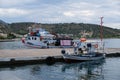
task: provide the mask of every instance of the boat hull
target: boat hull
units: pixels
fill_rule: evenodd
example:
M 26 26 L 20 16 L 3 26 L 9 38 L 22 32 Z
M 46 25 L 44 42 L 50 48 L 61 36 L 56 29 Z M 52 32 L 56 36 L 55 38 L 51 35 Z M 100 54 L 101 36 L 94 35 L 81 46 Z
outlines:
M 32 45 L 30 44 L 24 43 L 25 46 L 33 48 L 41 48 L 39 49 L 43 48 L 47 48 L 47 46 L 36 45 Z
M 40 42 L 39 37 L 38 37 L 33 36 L 29 37 L 29 39 L 25 38 L 27 39 L 22 39 L 22 43 L 26 46 L 34 48 L 47 48 L 47 43 L 43 42 L 45 41 L 41 41 Z
M 90 61 L 98 60 L 106 58 L 105 57 L 105 55 L 104 54 L 100 54 L 97 56 L 92 57 L 94 56 L 87 56 L 75 55 L 63 54 L 63 57 L 66 62 L 77 62 Z

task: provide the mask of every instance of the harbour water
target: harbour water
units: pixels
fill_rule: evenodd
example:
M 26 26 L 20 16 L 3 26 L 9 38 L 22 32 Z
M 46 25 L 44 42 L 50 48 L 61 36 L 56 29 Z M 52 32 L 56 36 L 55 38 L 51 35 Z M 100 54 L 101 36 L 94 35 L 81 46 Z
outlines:
M 119 57 L 117 58 L 107 58 L 104 60 L 88 62 L 74 63 L 69 64 L 63 63 L 58 62 L 52 65 L 42 64 L 31 65 L 21 66 L 15 66 L 9 67 L 9 66 L 5 68 L 0 66 L 0 80 L 119 80 L 120 78 L 120 59 Z M 0 42 L 0 49 L 13 49 L 11 50 L 18 49 L 22 49 L 26 48 L 27 49 L 32 49 L 27 47 L 26 47 L 20 42 L 22 41 L 17 41 L 13 42 Z M 120 39 L 105 39 L 105 47 L 108 48 L 120 48 Z
M 18 49 L 25 49 L 23 48 L 27 49 L 31 49 L 30 48 L 25 46 L 21 41 L 14 41 L 12 42 L 0 42 L 0 49 L 13 49 L 11 50 Z
M 104 39 L 106 49 L 107 48 L 120 48 L 120 38 L 118 39 Z
M 108 58 L 104 61 L 105 60 L 101 61 L 88 62 L 76 63 L 67 64 L 63 63 L 56 63 L 52 65 L 43 64 L 39 64 L 26 66 L 16 67 L 0 68 L 0 80 L 119 80 L 120 76 L 120 58 Z

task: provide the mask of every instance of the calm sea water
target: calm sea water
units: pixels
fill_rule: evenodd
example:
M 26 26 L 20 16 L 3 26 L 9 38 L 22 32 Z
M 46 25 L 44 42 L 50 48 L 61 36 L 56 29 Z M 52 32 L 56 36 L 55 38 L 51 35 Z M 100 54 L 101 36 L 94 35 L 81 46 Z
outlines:
M 29 47 L 27 47 L 20 41 L 14 41 L 12 42 L 0 42 L 0 49 L 25 49 L 23 48 L 29 49 Z
M 0 80 L 120 80 L 120 58 L 106 58 L 105 60 L 99 61 L 90 62 L 74 63 L 69 64 L 63 63 L 56 63 L 52 65 L 42 64 L 31 65 L 18 67 L 13 66 L 11 67 L 4 68 L 0 66 Z M 16 41 L 14 42 L 0 42 L 0 49 L 13 49 L 11 50 L 18 49 L 22 49 L 26 48 L 27 49 L 31 49 L 23 45 L 21 41 Z M 110 48 L 120 48 L 120 39 L 104 39 L 105 45 L 105 47 Z
M 105 47 L 110 48 L 120 48 L 120 38 L 118 39 L 104 39 L 105 45 Z
M 32 65 L 19 67 L 5 68 L 0 68 L 0 80 L 120 80 L 120 58 L 108 58 L 104 61 L 98 61 L 90 62 L 74 63 L 69 64 L 61 63 L 56 63 L 52 65 L 42 64 Z
M 32 49 L 30 47 L 26 47 L 24 44 L 23 45 L 21 41 L 16 41 L 12 42 L 0 42 L 0 49 L 22 49 L 26 48 L 27 49 Z M 105 47 L 108 48 L 120 48 L 120 39 L 106 39 L 102 40 L 105 42 Z M 99 39 L 95 41 L 101 41 Z

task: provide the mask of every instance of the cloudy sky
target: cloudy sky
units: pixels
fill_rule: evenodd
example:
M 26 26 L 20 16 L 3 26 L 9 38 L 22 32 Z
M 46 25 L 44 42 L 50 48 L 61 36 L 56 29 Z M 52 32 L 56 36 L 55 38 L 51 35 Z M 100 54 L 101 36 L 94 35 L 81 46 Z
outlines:
M 106 26 L 114 28 L 116 28 L 120 29 L 120 0 L 0 0 L 0 19 L 4 21 L 9 23 L 16 22 L 31 22 L 48 23 L 69 23 L 73 22 L 78 23 L 85 23 L 100 24 L 100 17 L 103 16 L 103 25 Z

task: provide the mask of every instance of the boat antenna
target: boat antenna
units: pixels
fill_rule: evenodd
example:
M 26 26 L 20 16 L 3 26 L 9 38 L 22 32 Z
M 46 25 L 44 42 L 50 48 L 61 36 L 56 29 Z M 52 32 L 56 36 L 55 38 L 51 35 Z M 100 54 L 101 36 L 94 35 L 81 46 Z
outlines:
M 103 22 L 104 21 L 102 21 L 104 17 L 100 17 L 101 22 L 100 25 L 101 23 L 100 28 L 100 35 L 101 41 L 102 43 L 103 35 L 103 25 L 102 27 Z

